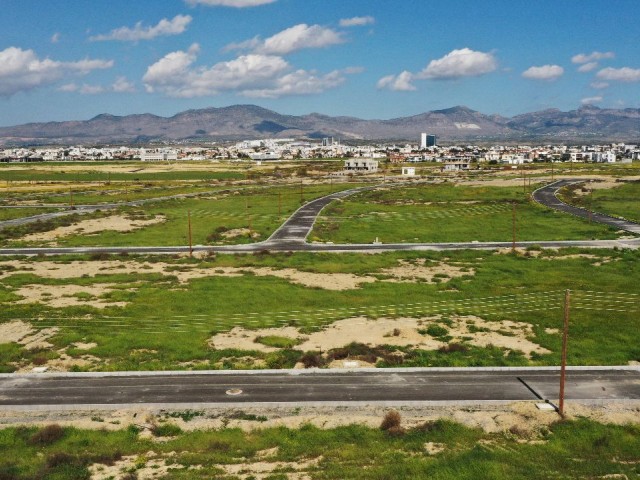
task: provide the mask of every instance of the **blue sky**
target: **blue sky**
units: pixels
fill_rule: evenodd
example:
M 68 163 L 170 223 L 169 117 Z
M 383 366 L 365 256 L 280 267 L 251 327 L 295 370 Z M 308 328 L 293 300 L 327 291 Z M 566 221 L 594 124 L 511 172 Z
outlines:
M 168 116 L 187 109 L 252 103 L 287 114 L 318 113 L 388 119 L 462 104 L 485 113 L 511 115 L 548 108 L 575 109 L 586 103 L 604 108 L 640 108 L 640 3 L 636 0 L 504 0 L 481 1 L 473 0 L 77 0 L 0 0 L 3 11 L 0 34 L 0 125 L 47 121 L 87 119 L 101 113 L 120 115 L 145 112 Z

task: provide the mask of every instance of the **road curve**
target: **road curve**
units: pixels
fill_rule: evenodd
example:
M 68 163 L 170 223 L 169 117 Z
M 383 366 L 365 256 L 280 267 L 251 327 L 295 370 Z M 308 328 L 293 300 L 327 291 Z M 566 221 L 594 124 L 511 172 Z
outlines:
M 259 403 L 350 402 L 452 402 L 489 401 L 508 402 L 525 400 L 540 401 L 558 399 L 559 370 L 553 367 L 539 368 L 457 369 L 388 369 L 338 372 L 327 370 L 302 371 L 298 370 L 239 372 L 126 372 L 114 374 L 7 374 L 0 376 L 0 409 L 18 406 L 157 404 Z M 598 401 L 640 400 L 640 372 L 639 368 L 575 367 L 567 372 L 566 399 L 590 402 Z
M 640 224 L 628 220 L 616 218 L 605 214 L 594 212 L 591 213 L 585 209 L 569 205 L 558 199 L 557 194 L 560 189 L 568 185 L 587 182 L 590 179 L 563 179 L 542 187 L 533 192 L 532 197 L 535 201 L 547 207 L 555 210 L 599 223 L 604 224 L 617 229 L 626 231 L 635 234 L 640 234 Z

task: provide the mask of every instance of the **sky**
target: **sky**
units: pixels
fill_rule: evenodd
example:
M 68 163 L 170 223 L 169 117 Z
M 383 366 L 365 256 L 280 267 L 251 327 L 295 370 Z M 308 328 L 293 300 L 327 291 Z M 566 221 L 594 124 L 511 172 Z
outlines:
M 86 120 L 102 113 L 117 115 L 149 113 L 168 117 L 184 110 L 252 103 L 285 114 L 301 115 L 314 112 L 371 119 L 388 119 L 461 105 L 486 113 L 508 116 L 550 108 L 572 110 L 588 104 L 602 108 L 640 108 L 640 1 L 634 0 L 117 0 L 0 0 L 0 127 L 38 121 Z

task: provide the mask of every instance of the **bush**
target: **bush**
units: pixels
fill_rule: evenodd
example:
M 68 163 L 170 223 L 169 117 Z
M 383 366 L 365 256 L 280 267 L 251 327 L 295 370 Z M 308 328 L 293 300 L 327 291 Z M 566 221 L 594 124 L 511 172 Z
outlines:
M 176 436 L 182 433 L 182 431 L 179 426 L 172 424 L 166 423 L 159 425 L 155 425 L 151 428 L 151 432 L 154 436 L 159 437 Z
M 457 343 L 453 343 L 442 347 L 439 350 L 439 352 L 444 353 L 465 352 L 469 351 L 468 350 L 468 347 L 462 344 Z
M 307 368 L 317 368 L 322 367 L 325 363 L 325 361 L 321 354 L 314 352 L 305 352 L 301 357 L 299 361 Z
M 380 428 L 384 431 L 388 431 L 392 429 L 396 429 L 401 428 L 401 416 L 399 412 L 395 410 L 391 410 L 386 413 L 382 421 Z
M 32 445 L 48 445 L 53 443 L 62 438 L 64 434 L 64 430 L 59 425 L 55 424 L 51 424 L 42 428 L 33 434 L 30 438 L 28 443 Z
M 433 337 L 440 337 L 444 336 L 448 334 L 448 330 L 444 327 L 437 325 L 433 324 L 435 325 L 430 325 L 426 330 L 427 334 Z

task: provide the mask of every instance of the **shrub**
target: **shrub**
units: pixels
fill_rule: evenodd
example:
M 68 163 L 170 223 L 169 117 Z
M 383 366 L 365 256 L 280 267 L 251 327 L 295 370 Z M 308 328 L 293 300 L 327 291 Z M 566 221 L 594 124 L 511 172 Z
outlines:
M 389 430 L 401 428 L 401 416 L 399 412 L 395 410 L 389 410 L 385 415 L 380 426 L 381 430 L 389 432 Z
M 307 368 L 317 368 L 322 367 L 325 363 L 325 361 L 321 354 L 314 352 L 306 352 L 301 356 L 299 361 Z
M 437 325 L 433 324 L 435 325 L 430 325 L 426 330 L 427 334 L 433 337 L 440 337 L 444 336 L 448 334 L 448 330 L 444 327 Z
M 439 350 L 439 352 L 444 353 L 465 352 L 469 351 L 468 350 L 468 347 L 462 344 L 457 343 L 453 343 L 442 347 Z
M 155 425 L 151 428 L 151 432 L 154 436 L 159 437 L 176 436 L 183 432 L 178 426 L 173 424 L 165 423 L 166 424 Z
M 53 443 L 62 438 L 64 434 L 64 430 L 59 425 L 55 424 L 51 424 L 42 428 L 33 434 L 30 438 L 28 443 L 32 445 L 48 445 Z

